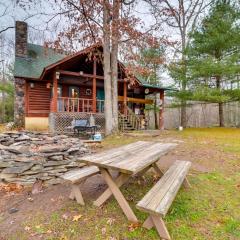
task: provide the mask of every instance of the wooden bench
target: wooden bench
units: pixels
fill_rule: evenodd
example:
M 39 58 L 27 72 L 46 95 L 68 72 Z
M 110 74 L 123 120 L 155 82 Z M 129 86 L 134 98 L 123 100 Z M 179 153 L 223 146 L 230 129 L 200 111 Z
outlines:
M 150 214 L 150 215 L 144 223 L 143 227 L 150 229 L 155 226 L 161 238 L 169 240 L 171 239 L 167 229 L 162 218 L 165 217 L 181 186 L 184 181 L 185 186 L 190 186 L 187 180 L 186 176 L 191 165 L 191 163 L 187 161 L 176 161 L 167 171 L 163 176 L 154 186 L 144 197 L 137 205 L 138 209 Z
M 78 184 L 79 184 L 84 181 L 89 177 L 94 175 L 100 172 L 99 168 L 95 166 L 88 166 L 75 170 L 74 170 L 67 172 L 60 177 L 72 184 L 72 189 L 69 198 L 73 200 L 76 199 L 76 200 L 79 204 L 84 205 L 84 201 L 80 190 Z

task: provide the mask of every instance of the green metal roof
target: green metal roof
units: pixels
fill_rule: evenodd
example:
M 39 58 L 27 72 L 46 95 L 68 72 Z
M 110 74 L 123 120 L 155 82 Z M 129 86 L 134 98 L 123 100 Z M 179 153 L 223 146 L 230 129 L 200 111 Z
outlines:
M 151 84 L 144 79 L 143 77 L 138 75 L 137 78 L 139 80 L 143 87 L 150 88 L 165 90 L 174 90 L 174 89 L 170 87 L 166 87 L 158 85 Z
M 67 56 L 64 54 L 56 53 L 53 49 L 49 49 L 45 48 L 42 46 L 28 43 L 27 45 L 28 51 L 28 56 L 24 58 L 25 57 L 17 57 L 15 58 L 14 71 L 14 76 L 32 78 L 39 78 L 42 72 L 45 67 L 56 62 Z

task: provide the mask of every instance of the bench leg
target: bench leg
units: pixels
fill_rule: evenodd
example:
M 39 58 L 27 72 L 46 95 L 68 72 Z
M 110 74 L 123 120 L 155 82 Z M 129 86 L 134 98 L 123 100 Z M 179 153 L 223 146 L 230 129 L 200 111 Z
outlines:
M 164 174 L 162 170 L 161 170 L 157 164 L 158 163 L 154 163 L 152 166 L 156 172 L 159 176 L 160 177 L 162 177 Z
M 190 188 L 191 186 L 187 178 L 188 177 L 186 177 L 183 182 L 184 187 L 186 188 Z
M 158 234 L 159 232 L 160 237 L 167 240 L 171 240 L 171 238 L 168 231 L 162 218 L 158 217 L 159 216 L 154 216 L 152 215 L 151 217 L 153 221 L 155 227 L 156 227 Z
M 162 239 L 171 240 L 171 238 L 168 231 L 162 218 L 158 216 L 152 215 L 150 215 L 146 220 L 142 226 L 148 229 L 152 229 L 150 228 L 155 227 L 159 235 Z
M 149 230 L 153 227 L 154 227 L 154 224 L 150 215 L 145 221 L 143 224 L 143 227 Z
M 77 203 L 82 204 L 80 205 L 85 205 L 81 192 L 78 185 L 77 184 L 73 184 L 72 187 L 71 194 L 70 192 L 69 198 L 73 200 L 76 199 Z

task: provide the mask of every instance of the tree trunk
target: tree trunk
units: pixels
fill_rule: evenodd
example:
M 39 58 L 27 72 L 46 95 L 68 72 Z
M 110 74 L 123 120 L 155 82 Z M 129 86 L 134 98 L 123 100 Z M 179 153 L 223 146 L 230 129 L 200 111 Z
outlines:
M 187 126 L 187 112 L 186 101 L 181 101 L 181 123 L 180 123 L 183 128 L 186 128 Z
M 154 113 L 155 125 L 155 129 L 158 129 L 158 123 L 157 108 L 157 95 L 155 91 L 154 96 L 155 100 L 154 101 Z
M 119 0 L 114 0 L 113 3 L 113 7 L 112 26 L 112 44 L 111 59 L 111 63 L 112 91 L 112 117 L 113 121 L 112 132 L 118 132 L 118 39 L 119 37 L 118 28 L 119 12 L 120 4 Z
M 180 90 L 185 91 L 187 87 L 187 73 L 186 58 L 185 54 L 186 46 L 186 32 L 185 17 L 184 17 L 183 17 L 183 24 L 181 36 L 182 42 L 182 56 L 183 72 L 183 76 L 181 85 L 182 89 Z M 185 100 L 181 100 L 181 126 L 184 128 L 188 127 L 187 126 L 187 108 L 186 106 L 187 104 Z M 183 0 L 181 3 L 181 10 L 183 15 L 184 16 L 184 7 Z
M 111 60 L 110 39 L 110 24 L 109 26 L 110 21 L 109 6 L 109 1 L 105 0 L 103 6 L 103 25 L 104 41 L 103 45 L 104 61 L 104 81 L 105 101 L 104 111 L 105 117 L 105 134 L 109 136 L 112 132 L 113 125 L 112 112 L 112 92 L 111 71 Z
M 184 128 L 188 127 L 187 126 L 187 104 L 186 100 L 183 100 L 182 98 L 181 103 L 181 126 Z M 187 86 L 186 67 L 185 55 L 183 55 L 182 58 L 182 60 L 184 64 L 184 70 L 183 74 L 184 74 L 182 81 L 182 85 L 181 89 L 182 91 L 186 91 Z
M 224 127 L 225 123 L 224 125 L 224 120 L 223 107 L 223 103 L 221 102 L 217 105 L 219 105 L 219 125 L 220 127 Z M 219 76 L 216 76 L 216 85 L 217 89 L 219 89 L 220 91 L 221 87 L 221 76 L 217 75 Z
M 225 126 L 224 121 L 223 107 L 223 103 L 219 103 L 219 125 L 220 127 L 224 127 Z

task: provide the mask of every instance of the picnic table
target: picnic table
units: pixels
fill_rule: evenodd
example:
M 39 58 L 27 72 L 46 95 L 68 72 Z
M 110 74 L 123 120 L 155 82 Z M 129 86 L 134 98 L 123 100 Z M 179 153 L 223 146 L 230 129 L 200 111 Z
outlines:
M 134 143 L 95 154 L 84 156 L 79 160 L 86 163 L 87 165 L 91 165 L 98 166 L 104 179 L 107 183 L 108 187 L 93 204 L 97 206 L 101 206 L 104 203 L 113 195 L 117 201 L 129 221 L 136 222 L 138 221 L 134 213 L 124 196 L 120 190 L 120 187 L 132 176 L 138 174 L 142 175 L 143 174 L 152 167 L 156 170 L 158 174 L 162 175 L 162 170 L 158 167 L 157 162 L 161 157 L 167 153 L 177 145 L 173 143 L 148 142 L 146 141 L 139 141 Z M 118 177 L 114 179 L 114 177 L 110 174 L 110 170 L 115 170 L 119 173 Z

